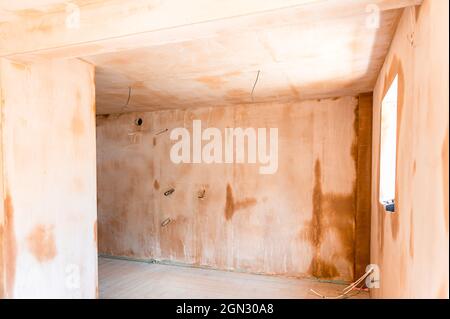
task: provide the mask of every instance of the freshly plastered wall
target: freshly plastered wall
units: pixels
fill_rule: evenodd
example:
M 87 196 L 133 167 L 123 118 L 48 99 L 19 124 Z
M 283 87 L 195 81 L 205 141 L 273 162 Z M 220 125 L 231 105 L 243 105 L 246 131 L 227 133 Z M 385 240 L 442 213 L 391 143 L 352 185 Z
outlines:
M 150 259 L 232 270 L 293 276 L 310 276 L 340 280 L 350 280 L 369 263 L 370 208 L 358 199 L 357 193 L 370 191 L 370 163 L 371 95 L 360 97 L 350 97 L 280 104 L 260 104 L 107 115 L 97 116 L 97 150 L 99 237 L 99 250 L 101 254 L 139 259 Z M 278 128 L 278 171 L 272 175 L 260 175 L 258 164 L 173 164 L 170 159 L 170 149 L 175 142 L 169 139 L 171 130 L 178 127 L 185 127 L 192 133 L 193 120 L 202 120 L 202 128 L 217 127 L 224 134 L 224 128 Z M 357 171 L 369 179 L 358 184 Z M 172 187 L 175 191 L 170 196 L 163 194 Z M 144 121 L 140 127 L 134 123 L 140 117 Z M 358 148 L 358 140 L 362 140 L 364 148 Z
M 380 298 L 449 298 L 449 257 L 448 208 L 449 124 L 448 120 L 449 104 L 448 88 L 449 84 L 449 46 L 448 37 L 449 1 L 425 0 L 421 7 L 411 7 L 404 11 L 389 53 L 376 85 L 374 93 L 373 122 L 372 226 L 371 245 L 371 262 L 380 266 L 380 288 L 371 290 L 372 296 Z M 398 75 L 397 149 L 396 198 L 396 213 L 386 213 L 379 200 L 380 115 L 382 100 L 396 75 Z
M 95 106 L 94 66 L 78 60 L 57 60 L 28 63 L 19 63 L 0 58 L 1 126 L 1 185 L 3 203 L 0 215 L 0 298 L 95 298 L 97 289 L 96 191 Z

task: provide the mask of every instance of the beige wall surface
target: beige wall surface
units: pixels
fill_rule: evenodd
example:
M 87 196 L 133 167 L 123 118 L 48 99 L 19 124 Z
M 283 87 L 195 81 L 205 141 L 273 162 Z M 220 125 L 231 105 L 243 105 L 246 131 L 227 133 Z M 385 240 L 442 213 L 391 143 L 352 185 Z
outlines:
M 371 246 L 371 262 L 380 266 L 381 274 L 380 289 L 372 289 L 372 296 L 380 298 L 449 298 L 449 277 L 448 188 L 449 144 L 448 140 L 449 124 L 448 120 L 449 104 L 449 47 L 448 36 L 449 2 L 440 0 L 426 0 L 421 7 L 409 8 L 405 10 L 384 66 L 379 77 L 374 93 L 373 129 L 372 223 Z M 392 214 L 386 213 L 379 201 L 379 189 L 380 109 L 383 98 L 396 75 L 398 75 L 397 159 L 396 188 L 396 212 Z
M 25 64 L 20 64 L 2 58 L 0 63 L 1 112 L 3 177 L 2 183 L 4 204 L 0 216 L 0 239 L 3 232 L 3 246 L 0 250 L 0 273 L 3 267 L 3 287 L 0 291 L 5 298 L 96 298 L 97 282 L 96 198 L 95 100 L 94 67 L 79 60 L 66 60 Z
M 98 205 L 99 215 L 99 249 L 102 254 L 142 259 L 155 259 L 223 269 L 294 276 L 312 276 L 331 279 L 350 280 L 354 278 L 355 258 L 366 265 L 369 259 L 355 254 L 355 239 L 358 142 L 358 97 L 344 97 L 333 99 L 283 104 L 260 104 L 243 106 L 203 108 L 97 116 Z M 174 143 L 169 137 L 173 128 L 184 127 L 192 131 L 193 119 L 201 119 L 203 128 L 216 127 L 223 132 L 226 127 L 259 128 L 279 128 L 279 169 L 274 175 L 259 175 L 258 164 L 173 164 L 170 159 L 170 149 Z M 143 118 L 143 126 L 134 125 L 137 118 Z M 176 190 L 169 196 L 164 196 L 164 192 L 171 188 Z M 368 246 L 368 237 L 364 244 L 364 233 L 359 244 Z

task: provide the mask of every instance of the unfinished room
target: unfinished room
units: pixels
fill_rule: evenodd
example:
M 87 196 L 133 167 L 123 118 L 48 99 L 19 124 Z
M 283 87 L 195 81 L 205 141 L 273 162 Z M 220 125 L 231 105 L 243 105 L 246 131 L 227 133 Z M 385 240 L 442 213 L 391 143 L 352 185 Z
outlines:
M 46 298 L 159 299 L 449 299 L 449 170 L 449 2 L 445 0 L 127 0 L 32 0 L 0 1 L 0 186 L 4 204 L 0 206 L 0 299 Z

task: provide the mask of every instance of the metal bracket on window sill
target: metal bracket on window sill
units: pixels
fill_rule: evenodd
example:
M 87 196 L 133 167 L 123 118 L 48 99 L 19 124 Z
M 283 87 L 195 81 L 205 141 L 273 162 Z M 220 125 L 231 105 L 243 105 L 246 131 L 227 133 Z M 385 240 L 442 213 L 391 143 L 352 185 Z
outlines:
M 391 200 L 387 201 L 384 201 L 383 204 L 385 208 L 386 212 L 394 213 L 395 211 L 395 200 Z

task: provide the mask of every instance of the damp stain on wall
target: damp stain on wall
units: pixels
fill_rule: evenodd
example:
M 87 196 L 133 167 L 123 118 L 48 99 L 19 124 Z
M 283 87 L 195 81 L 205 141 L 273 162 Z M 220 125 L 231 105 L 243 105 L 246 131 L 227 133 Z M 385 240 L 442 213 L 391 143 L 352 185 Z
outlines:
M 4 224 L 0 223 L 0 248 L 1 246 L 0 253 L 0 299 L 3 299 L 4 297 L 4 263 L 3 250 L 4 244 L 3 239 L 4 233 L 3 229 L 3 225 Z
M 321 172 L 320 161 L 316 161 L 314 169 L 315 181 L 313 192 L 313 216 L 310 229 L 311 233 L 310 238 L 314 251 L 312 260 L 310 266 L 309 271 L 314 277 L 323 278 L 330 278 L 337 277 L 339 273 L 336 267 L 332 264 L 324 261 L 321 257 L 320 250 L 323 238 L 323 228 L 324 218 L 324 213 L 322 205 L 323 201 L 323 197 L 321 183 Z
M 442 179 L 443 189 L 443 194 L 449 194 L 449 128 L 447 127 L 446 133 L 443 141 L 441 153 L 442 165 L 442 173 L 443 181 Z M 448 196 L 443 196 L 443 203 L 444 209 L 443 211 L 445 224 L 445 228 L 448 235 L 449 229 L 449 201 Z
M 322 245 L 331 231 L 339 241 L 335 244 L 340 247 L 335 254 L 339 259 L 344 258 L 349 264 L 353 265 L 354 261 L 354 226 L 353 221 L 355 217 L 355 193 L 347 194 L 324 193 L 322 187 L 321 164 L 317 159 L 314 166 L 314 171 L 313 206 L 313 216 L 309 225 L 306 229 L 306 238 L 308 238 L 313 248 L 313 257 L 308 271 L 313 277 L 331 279 L 341 276 L 334 262 L 339 260 L 333 260 L 334 256 L 322 255 Z
M 5 296 L 12 296 L 15 279 L 16 268 L 17 250 L 17 245 L 14 224 L 14 211 L 12 199 L 8 191 L 5 192 L 4 207 L 5 216 L 4 231 L 4 241 L 5 247 L 4 251 L 5 265 Z
M 93 241 L 95 245 L 96 246 L 97 246 L 98 236 L 98 223 L 96 219 L 93 225 Z
M 26 70 L 27 68 L 27 64 L 23 63 L 13 62 L 11 62 L 11 64 L 15 69 L 20 70 Z
M 372 189 L 371 185 L 372 175 L 372 131 L 373 93 L 360 94 L 358 100 L 358 106 L 355 110 L 355 121 L 354 123 L 355 137 L 353 145 L 357 144 L 357 156 L 352 156 L 355 162 L 356 176 L 356 206 L 355 229 L 355 258 L 354 277 L 357 278 L 364 274 L 366 266 L 370 263 L 371 209 L 371 197 Z
M 27 237 L 27 246 L 30 253 L 41 263 L 50 261 L 56 257 L 57 253 L 56 244 L 55 240 L 54 231 L 54 225 L 43 225 L 41 224 L 34 227 Z
M 222 77 L 214 76 L 204 76 L 196 79 L 196 81 L 202 83 L 206 85 L 211 89 L 220 89 L 222 85 L 226 83 L 226 79 L 225 81 Z
M 230 221 L 233 217 L 236 211 L 244 209 L 246 209 L 257 204 L 257 200 L 254 198 L 247 198 L 240 200 L 235 201 L 232 188 L 230 184 L 227 184 L 226 191 L 226 197 L 224 214 L 227 221 Z

